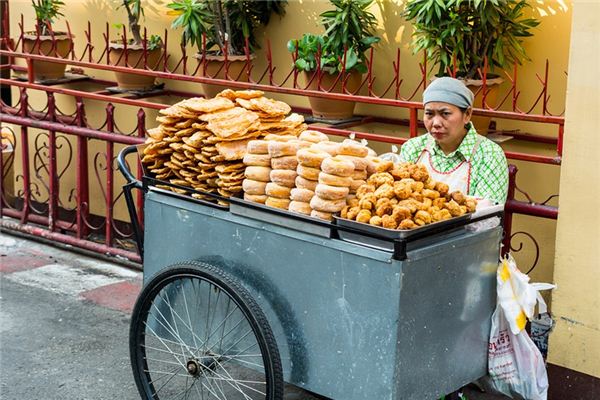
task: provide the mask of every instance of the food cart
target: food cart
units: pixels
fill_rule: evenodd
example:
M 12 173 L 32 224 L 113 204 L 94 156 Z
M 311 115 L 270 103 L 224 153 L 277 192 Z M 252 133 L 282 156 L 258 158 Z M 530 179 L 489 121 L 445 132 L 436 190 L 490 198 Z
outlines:
M 474 218 L 472 214 L 413 230 L 387 235 L 382 228 L 362 229 L 358 223 L 345 223 L 340 219 L 330 223 L 233 198 L 224 206 L 157 188 L 152 177 L 137 181 L 128 169 L 124 157 L 137 149 L 129 146 L 119 156 L 119 165 L 128 182 L 125 194 L 143 258 L 144 287 L 133 311 L 130 334 L 131 360 L 136 383 L 143 398 L 250 399 L 283 399 L 284 381 L 327 398 L 349 400 L 378 399 L 436 399 L 486 374 L 490 318 L 496 303 L 496 270 L 502 231 L 500 226 L 482 230 L 469 229 L 474 221 L 501 216 L 499 209 Z M 137 216 L 131 195 L 131 188 L 144 190 L 144 232 L 137 227 Z

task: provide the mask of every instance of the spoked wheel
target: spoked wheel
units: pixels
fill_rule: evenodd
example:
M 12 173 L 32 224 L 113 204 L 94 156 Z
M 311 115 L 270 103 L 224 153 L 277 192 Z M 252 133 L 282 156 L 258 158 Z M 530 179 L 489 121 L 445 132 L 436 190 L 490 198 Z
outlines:
M 134 377 L 141 396 L 145 399 L 186 399 L 219 400 L 232 399 L 255 400 L 278 400 L 283 398 L 283 381 L 280 357 L 272 331 L 261 309 L 244 288 L 228 275 L 209 265 L 193 262 L 188 262 L 172 266 L 158 275 L 144 288 L 134 307 L 130 330 L 130 354 Z

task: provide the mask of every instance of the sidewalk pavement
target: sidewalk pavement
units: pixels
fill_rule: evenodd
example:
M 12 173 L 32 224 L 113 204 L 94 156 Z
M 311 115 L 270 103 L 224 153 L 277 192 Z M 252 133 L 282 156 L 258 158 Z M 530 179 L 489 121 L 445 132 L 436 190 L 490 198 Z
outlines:
M 127 316 L 127 321 L 142 286 L 142 273 L 132 268 L 126 268 L 122 264 L 103 258 L 85 256 L 78 252 L 72 251 L 66 246 L 55 247 L 22 237 L 13 236 L 6 233 L 0 233 L 0 277 L 18 285 L 46 291 L 55 296 L 66 296 L 92 306 L 117 311 L 109 315 L 120 315 L 121 322 L 123 314 Z M 463 392 L 467 400 L 501 400 L 507 397 L 481 393 L 476 389 L 468 387 Z M 285 400 L 316 399 L 302 391 L 290 390 L 286 387 Z M 5 313 L 0 313 L 0 327 L 11 326 L 14 321 L 6 321 Z M 6 328 L 0 328 L 0 333 L 6 332 Z M 0 300 L 4 297 L 0 293 Z

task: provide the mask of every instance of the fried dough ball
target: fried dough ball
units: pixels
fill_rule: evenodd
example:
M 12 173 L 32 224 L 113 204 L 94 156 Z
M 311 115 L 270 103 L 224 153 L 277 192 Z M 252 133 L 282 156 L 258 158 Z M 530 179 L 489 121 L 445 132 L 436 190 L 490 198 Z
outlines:
M 438 191 L 442 197 L 446 196 L 447 195 L 449 191 L 449 187 L 446 183 L 440 182 L 436 182 L 434 190 Z
M 402 222 L 401 221 L 406 219 L 410 219 L 412 214 L 410 210 L 406 207 L 397 205 L 397 206 L 393 207 L 392 217 L 398 222 Z
M 398 229 L 403 230 L 412 229 L 416 227 L 418 227 L 417 226 L 413 220 L 409 219 L 404 219 L 406 220 L 402 220 L 398 226 Z
M 464 203 L 466 199 L 465 195 L 461 192 L 459 191 L 455 191 L 449 194 L 452 199 L 453 200 L 460 205 L 464 204 Z
M 397 205 L 399 200 L 398 199 L 394 197 L 395 198 L 390 199 L 390 203 L 393 205 Z
M 465 206 L 467 207 L 469 213 L 470 212 L 475 212 L 477 204 L 477 200 L 473 198 L 467 198 L 465 202 Z
M 406 167 L 401 167 L 403 166 L 396 165 L 390 172 L 391 175 L 397 180 L 405 179 L 406 178 L 410 178 L 410 173 Z
M 381 218 L 383 227 L 389 229 L 396 229 L 398 225 L 397 221 L 390 215 L 383 215 Z
M 356 217 L 356 221 L 358 222 L 369 223 L 370 220 L 372 216 L 370 211 L 366 209 L 361 209 L 358 213 Z
M 440 209 L 442 210 L 437 210 L 432 213 L 432 221 L 435 222 L 445 220 L 452 218 L 452 216 L 448 210 L 446 209 Z
M 359 199 L 354 196 L 352 198 L 350 194 L 346 199 L 347 201 L 348 206 L 353 207 L 359 206 L 358 205 L 359 203 Z
M 370 210 L 374 209 L 377 201 L 377 199 L 373 193 L 370 193 L 365 196 L 359 200 L 359 207 L 362 209 Z
M 376 187 L 378 187 L 386 183 L 392 185 L 393 185 L 394 181 L 394 179 L 392 175 L 386 172 L 379 172 L 372 175 L 367 179 L 367 183 Z
M 430 199 L 436 199 L 440 197 L 440 193 L 434 190 L 424 188 L 422 192 L 423 196 Z
M 424 183 L 419 181 L 416 181 L 412 183 L 411 187 L 414 193 L 415 192 L 422 192 L 424 188 Z
M 376 207 L 376 215 L 381 217 L 382 216 L 386 214 L 391 214 L 393 210 L 393 206 L 391 203 L 389 198 L 381 198 L 377 200 Z
M 445 208 L 450 212 L 453 217 L 456 217 L 464 214 L 463 210 L 461 209 L 459 204 L 454 200 L 451 200 L 445 204 Z
M 403 200 L 409 198 L 412 192 L 411 185 L 406 183 L 404 183 L 401 181 L 398 181 L 394 182 L 394 193 L 397 198 L 401 200 Z
M 366 194 L 374 193 L 375 189 L 376 189 L 375 186 L 368 184 L 359 187 L 356 192 L 356 196 L 359 200 L 363 198 Z
M 431 199 L 429 198 L 423 198 L 422 202 L 420 202 L 417 206 L 418 209 L 421 210 L 427 210 L 432 207 L 433 204 Z
M 463 214 L 467 213 L 468 211 L 467 207 L 465 205 L 461 205 L 459 206 L 462 213 Z
M 361 210 L 362 209 L 358 206 L 354 206 L 350 208 L 349 209 L 347 212 L 347 218 L 351 220 L 355 220 L 358 214 Z
M 417 200 L 418 202 L 422 202 L 424 197 L 423 196 L 419 191 L 413 191 L 410 196 L 410 198 Z
M 386 183 L 378 187 L 374 193 L 377 198 L 393 198 L 395 194 L 393 186 L 390 184 Z
M 414 167 L 410 169 L 410 172 L 411 178 L 415 179 L 416 181 L 420 181 L 424 182 L 428 180 L 429 178 L 429 174 L 425 166 L 421 164 L 417 164 L 419 165 L 414 165 Z
M 410 199 L 403 200 L 399 202 L 398 203 L 399 206 L 403 206 L 409 209 L 411 213 L 411 214 L 416 212 L 418 209 L 417 204 L 419 203 L 414 200 L 414 199 L 408 198 Z
M 351 206 L 347 205 L 340 211 L 340 217 L 343 218 L 347 219 L 348 209 L 349 211 L 350 207 Z
M 432 222 L 432 216 L 426 211 L 420 210 L 415 214 L 414 219 L 414 221 L 417 225 L 422 226 L 426 224 L 428 224 Z
M 382 226 L 382 219 L 381 217 L 376 215 L 376 216 L 371 217 L 370 221 L 369 219 L 369 224 L 376 226 Z
M 434 199 L 432 204 L 437 207 L 441 209 L 442 207 L 443 209 L 445 202 L 446 204 L 446 198 L 444 197 L 440 197 L 435 199 Z
M 436 182 L 436 181 L 430 178 L 424 183 L 424 185 L 425 189 L 434 190 L 435 190 Z

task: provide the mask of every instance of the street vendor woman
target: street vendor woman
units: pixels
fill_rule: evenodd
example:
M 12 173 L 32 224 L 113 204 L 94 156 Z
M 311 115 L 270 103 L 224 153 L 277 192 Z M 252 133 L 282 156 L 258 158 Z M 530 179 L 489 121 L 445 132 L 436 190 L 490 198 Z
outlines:
M 478 199 L 482 203 L 502 203 L 506 201 L 508 186 L 508 170 L 506 158 L 500 146 L 477 133 L 471 121 L 474 94 L 461 81 L 448 77 L 443 77 L 434 80 L 423 93 L 424 113 L 424 123 L 428 133 L 407 141 L 401 148 L 400 160 L 424 164 L 434 180 L 445 182 L 453 190 L 458 190 Z

